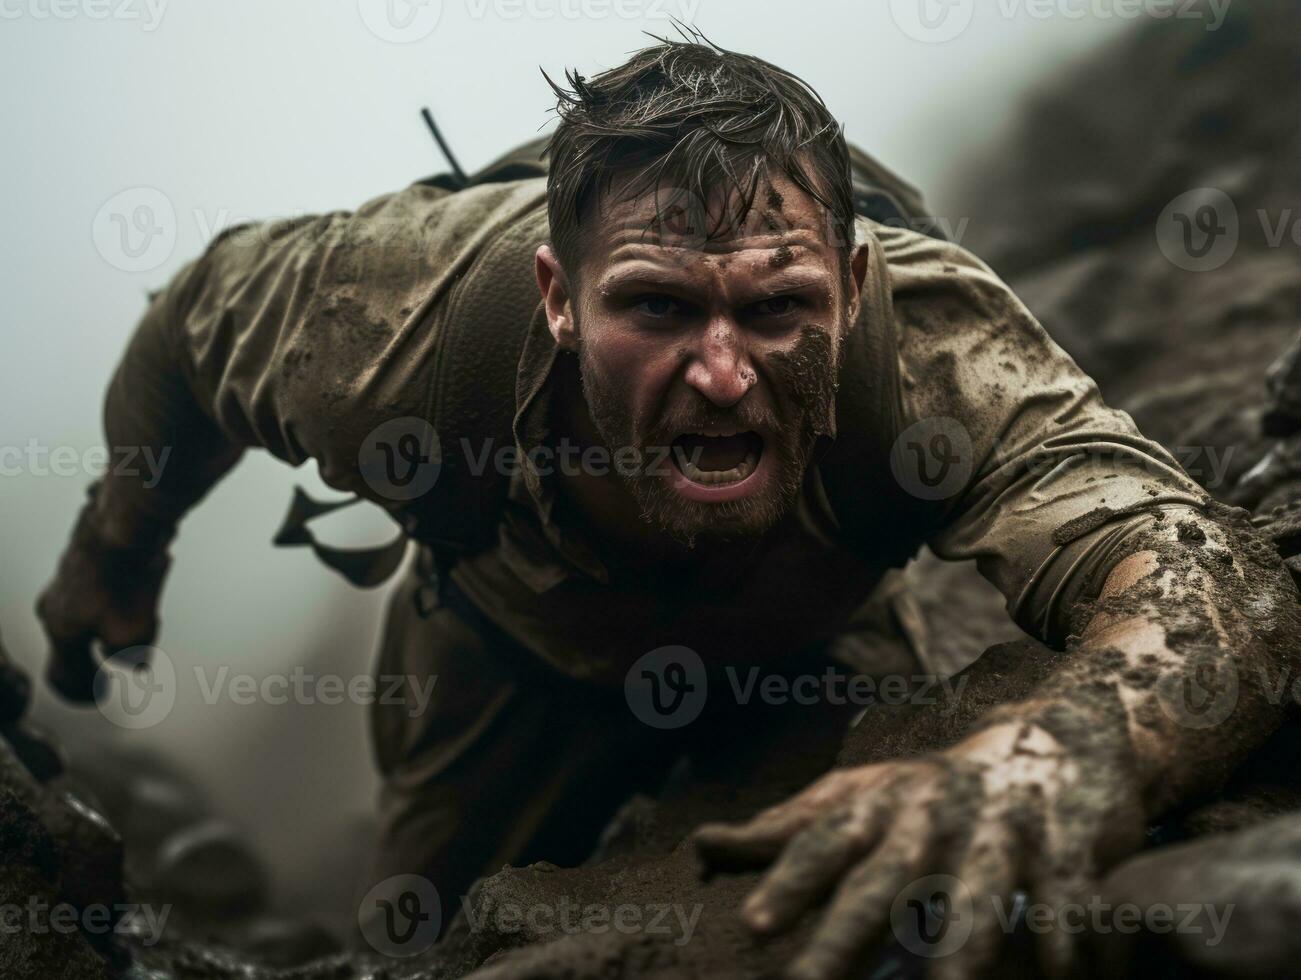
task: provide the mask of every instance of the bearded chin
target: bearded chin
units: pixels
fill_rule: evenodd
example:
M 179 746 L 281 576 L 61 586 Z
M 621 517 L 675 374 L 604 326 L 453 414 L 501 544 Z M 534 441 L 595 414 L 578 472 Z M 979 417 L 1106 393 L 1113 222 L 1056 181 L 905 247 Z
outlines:
M 796 460 L 778 459 L 776 481 L 762 493 L 737 500 L 713 504 L 685 499 L 675 492 L 664 477 L 634 475 L 626 480 L 643 511 L 643 519 L 656 526 L 687 548 L 695 548 L 711 541 L 722 543 L 757 538 L 769 530 L 790 511 L 797 497 L 802 482 L 803 464 Z
M 664 440 L 656 440 L 653 448 L 639 431 L 625 402 L 621 400 L 615 386 L 607 384 L 580 344 L 578 354 L 584 394 L 593 421 L 608 450 L 614 452 L 623 447 L 635 447 L 659 474 L 617 472 L 642 511 L 642 518 L 688 548 L 695 548 L 710 541 L 731 542 L 757 538 L 767 532 L 791 511 L 801 488 L 814 445 L 821 430 L 817 420 L 824 418 L 834 398 L 835 358 L 824 361 L 827 383 L 810 385 L 808 373 L 802 377 L 794 404 L 787 404 L 789 422 L 765 442 L 764 454 L 772 454 L 774 480 L 759 494 L 715 504 L 685 499 L 674 490 L 662 470 L 673 465 L 659 450 L 668 446 Z M 803 358 L 798 370 L 807 371 L 810 363 Z

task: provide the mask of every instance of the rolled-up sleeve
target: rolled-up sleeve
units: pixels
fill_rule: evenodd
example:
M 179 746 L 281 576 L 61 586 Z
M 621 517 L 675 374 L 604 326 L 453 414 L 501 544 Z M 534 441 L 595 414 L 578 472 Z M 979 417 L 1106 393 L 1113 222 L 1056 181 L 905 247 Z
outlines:
M 1162 447 L 1141 434 L 1128 415 L 1105 404 L 1095 383 L 1059 348 L 1016 296 L 984 263 L 958 246 L 891 229 L 881 236 L 888 254 L 899 356 L 903 429 L 943 434 L 952 464 L 961 471 L 950 494 L 936 502 L 938 528 L 927 541 L 940 558 L 976 560 L 979 570 L 1002 592 L 1015 619 L 1026 630 L 1051 642 L 1061 641 L 1063 598 L 1077 594 L 1072 576 L 1096 567 L 1100 555 L 1114 553 L 1118 535 L 1136 514 L 1205 505 L 1205 494 Z

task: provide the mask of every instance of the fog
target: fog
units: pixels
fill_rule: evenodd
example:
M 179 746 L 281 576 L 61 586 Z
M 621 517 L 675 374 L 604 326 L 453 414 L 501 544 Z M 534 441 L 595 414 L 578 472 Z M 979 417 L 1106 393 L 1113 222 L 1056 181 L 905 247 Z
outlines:
M 822 94 L 853 140 L 928 191 L 940 217 L 961 221 L 944 190 L 962 163 L 993 148 L 1023 99 L 1058 66 L 1125 25 L 1115 18 L 1005 16 L 1014 4 L 983 5 L 966 31 L 946 44 L 923 43 L 900 31 L 887 2 L 792 3 L 738 0 L 442 0 L 436 25 L 417 41 L 394 44 L 371 29 L 383 7 L 368 0 L 177 0 L 0 0 L 0 127 L 5 144 L 0 212 L 0 324 L 5 342 L 0 393 L 1 500 L 0 629 L 12 656 L 38 674 L 45 654 L 32 603 L 53 569 L 91 475 L 86 452 L 101 443 L 100 409 L 106 382 L 150 291 L 162 285 L 219 230 L 241 220 L 347 208 L 445 167 L 417 112 L 429 104 L 466 169 L 476 168 L 546 125 L 551 101 L 539 68 L 558 78 L 568 66 L 594 74 L 648 42 L 641 32 L 670 33 L 670 13 L 693 23 L 724 47 L 757 54 L 801 75 Z M 35 716 L 77 753 L 152 749 L 203 784 L 218 813 L 236 822 L 274 866 L 277 907 L 323 918 L 346 919 L 348 881 L 364 856 L 357 844 L 375 793 L 362 705 L 206 704 L 193 668 L 263 676 L 301 665 L 318 674 L 365 675 L 374 648 L 385 590 L 354 591 L 301 549 L 275 550 L 269 545 L 295 483 L 328 496 L 315 475 L 253 452 L 183 525 L 165 597 L 160 645 L 178 669 L 180 701 L 165 721 L 133 731 L 40 692 Z M 105 255 L 106 205 L 140 195 L 144 187 L 162 196 L 160 245 L 131 262 Z M 382 514 L 357 509 L 331 522 L 323 532 L 334 544 L 386 541 L 393 528 Z M 68 446 L 55 473 L 47 453 Z

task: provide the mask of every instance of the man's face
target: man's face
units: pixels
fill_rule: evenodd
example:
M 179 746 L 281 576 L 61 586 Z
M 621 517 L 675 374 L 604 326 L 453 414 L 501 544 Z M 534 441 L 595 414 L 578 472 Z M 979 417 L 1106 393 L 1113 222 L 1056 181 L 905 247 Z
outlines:
M 693 207 L 686 195 L 669 189 L 622 201 L 616 189 L 586 221 L 587 234 L 576 296 L 570 296 L 571 330 L 557 333 L 559 343 L 577 349 L 587 407 L 608 450 L 634 447 L 647 468 L 625 479 L 646 517 L 688 545 L 700 538 L 734 539 L 763 533 L 787 511 L 797 495 L 816 440 L 834 406 L 840 347 L 856 309 L 864 262 L 856 255 L 846 283 L 840 251 L 827 241 L 830 224 L 821 205 L 780 174 L 760 187 L 750 214 L 736 222 L 736 201 L 719 198 Z

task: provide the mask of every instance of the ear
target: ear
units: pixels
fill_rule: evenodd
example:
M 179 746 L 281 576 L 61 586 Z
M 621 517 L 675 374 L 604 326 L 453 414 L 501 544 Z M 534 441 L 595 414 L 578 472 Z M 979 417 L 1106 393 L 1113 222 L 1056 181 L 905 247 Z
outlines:
M 559 348 L 572 351 L 577 349 L 577 338 L 567 277 L 550 245 L 544 244 L 538 247 L 535 257 L 535 271 L 540 292 L 544 303 L 550 331 Z
M 849 296 L 850 310 L 849 322 L 853 324 L 857 319 L 861 298 L 862 289 L 867 271 L 869 255 L 869 248 L 865 243 L 856 246 L 850 258 Z

